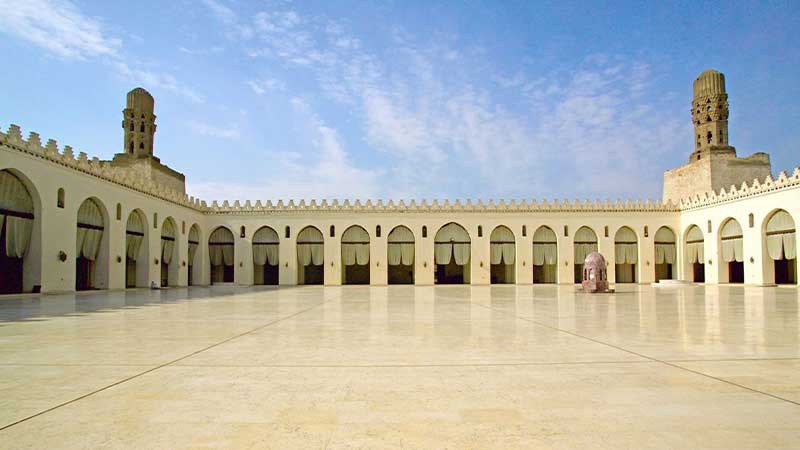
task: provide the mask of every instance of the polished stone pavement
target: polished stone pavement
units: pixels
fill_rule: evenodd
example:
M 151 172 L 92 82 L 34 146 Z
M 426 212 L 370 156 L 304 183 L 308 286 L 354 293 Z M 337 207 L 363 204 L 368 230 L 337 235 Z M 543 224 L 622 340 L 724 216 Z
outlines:
M 7 449 L 444 449 L 800 449 L 800 293 L 793 287 L 687 286 L 664 288 L 628 285 L 612 295 L 584 295 L 571 286 L 307 287 L 265 288 L 220 287 L 45 296 L 0 297 L 0 448 Z

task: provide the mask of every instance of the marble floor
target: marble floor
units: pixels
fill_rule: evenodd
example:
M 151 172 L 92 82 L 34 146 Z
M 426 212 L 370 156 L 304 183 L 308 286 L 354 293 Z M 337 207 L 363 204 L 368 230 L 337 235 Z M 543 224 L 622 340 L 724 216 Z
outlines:
M 800 293 L 793 287 L 687 286 L 664 288 L 619 285 L 616 295 L 584 295 L 571 286 L 310 287 L 256 288 L 221 287 L 43 296 L 0 297 L 0 449 L 570 449 L 800 449 Z

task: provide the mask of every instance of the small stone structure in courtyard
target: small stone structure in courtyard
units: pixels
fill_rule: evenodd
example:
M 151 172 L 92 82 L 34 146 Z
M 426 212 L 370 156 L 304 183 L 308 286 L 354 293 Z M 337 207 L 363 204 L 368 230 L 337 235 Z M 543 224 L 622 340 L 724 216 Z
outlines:
M 583 290 L 588 293 L 605 293 L 614 291 L 608 289 L 607 267 L 605 258 L 599 252 L 592 252 L 586 256 L 584 262 L 582 284 Z

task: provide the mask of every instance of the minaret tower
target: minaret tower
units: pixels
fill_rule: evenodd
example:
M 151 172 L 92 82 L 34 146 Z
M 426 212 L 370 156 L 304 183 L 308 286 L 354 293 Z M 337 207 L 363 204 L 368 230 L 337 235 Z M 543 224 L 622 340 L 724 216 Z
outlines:
M 725 87 L 725 78 L 723 74 L 713 69 L 709 69 L 702 72 L 695 80 L 693 84 L 692 119 L 695 133 L 695 150 L 690 157 L 690 162 L 698 160 L 710 154 L 724 154 L 735 155 L 735 149 L 729 145 L 728 126 L 728 98 Z
M 702 72 L 694 81 L 691 115 L 694 128 L 694 149 L 690 154 L 688 164 L 664 172 L 663 200 L 677 202 L 681 200 L 713 191 L 718 193 L 722 189 L 730 190 L 731 186 L 741 187 L 742 182 L 750 183 L 757 178 L 762 180 L 771 173 L 769 154 L 758 152 L 746 157 L 737 157 L 736 149 L 729 145 L 728 124 L 729 108 L 724 75 L 716 70 L 709 69 Z
M 153 149 L 154 135 L 156 128 L 154 110 L 154 99 L 149 92 L 142 88 L 138 87 L 127 93 L 127 103 L 126 107 L 123 111 L 123 117 L 122 126 L 124 130 L 124 153 L 138 157 L 153 156 Z

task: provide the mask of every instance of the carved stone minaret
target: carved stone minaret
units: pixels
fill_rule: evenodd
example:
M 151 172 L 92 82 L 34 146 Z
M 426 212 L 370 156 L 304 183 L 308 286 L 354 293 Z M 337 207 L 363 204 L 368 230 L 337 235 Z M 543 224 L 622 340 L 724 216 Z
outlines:
M 694 82 L 693 86 L 692 117 L 695 134 L 695 150 L 690 157 L 690 161 L 701 159 L 705 155 L 712 153 L 719 154 L 735 154 L 735 149 L 728 144 L 728 119 L 729 111 L 728 98 L 725 88 L 725 78 L 723 74 L 715 70 L 709 69 L 702 72 Z
M 722 188 L 729 190 L 732 185 L 739 187 L 743 182 L 750 182 L 756 178 L 763 179 L 772 172 L 769 155 L 761 152 L 742 158 L 737 157 L 736 149 L 729 145 L 728 124 L 729 108 L 724 75 L 716 70 L 709 69 L 702 72 L 694 81 L 691 115 L 694 128 L 693 132 L 694 150 L 690 155 L 688 164 L 664 172 L 663 201 L 677 201 L 710 191 L 719 192 Z
M 122 127 L 124 131 L 124 146 L 122 152 L 114 155 L 111 166 L 124 169 L 132 174 L 151 181 L 159 185 L 180 193 L 185 193 L 185 176 L 161 163 L 159 158 L 154 155 L 154 135 L 156 131 L 154 108 L 154 97 L 143 88 L 135 88 L 127 94 L 127 100 L 126 107 L 123 111 Z
M 122 126 L 124 130 L 124 153 L 138 157 L 149 156 L 153 156 L 153 148 L 154 136 L 156 129 L 154 110 L 154 100 L 150 93 L 142 88 L 138 87 L 127 93 L 127 102 L 126 107 L 123 111 L 123 117 Z

